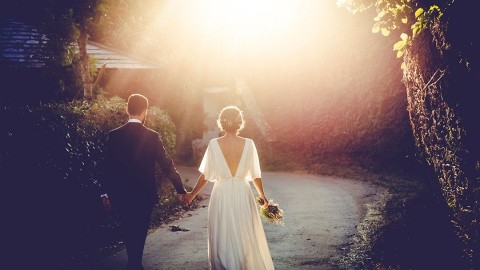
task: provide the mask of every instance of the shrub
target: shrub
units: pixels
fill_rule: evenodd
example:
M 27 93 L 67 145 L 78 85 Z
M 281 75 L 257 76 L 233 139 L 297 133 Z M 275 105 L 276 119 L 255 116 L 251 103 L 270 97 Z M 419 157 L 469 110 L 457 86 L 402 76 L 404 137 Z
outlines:
M 52 103 L 35 106 L 2 107 L 1 118 L 0 145 L 2 150 L 0 158 L 1 169 L 3 176 L 2 186 L 6 188 L 15 204 L 8 219 L 13 230 L 18 230 L 22 239 L 9 239 L 13 249 L 18 242 L 27 241 L 33 253 L 39 256 L 32 260 L 40 264 L 57 266 L 76 259 L 86 260 L 85 256 L 96 256 L 104 247 L 118 244 L 121 238 L 118 228 L 118 219 L 115 212 L 111 215 L 105 215 L 101 206 L 99 182 L 103 174 L 104 151 L 108 131 L 126 122 L 125 100 L 118 98 L 107 99 L 102 96 L 91 103 L 76 101 L 68 103 Z M 175 127 L 167 114 L 158 108 L 152 107 L 149 111 L 146 125 L 160 132 L 168 151 L 172 154 L 175 147 Z M 83 254 L 83 258 L 78 258 L 79 254 Z

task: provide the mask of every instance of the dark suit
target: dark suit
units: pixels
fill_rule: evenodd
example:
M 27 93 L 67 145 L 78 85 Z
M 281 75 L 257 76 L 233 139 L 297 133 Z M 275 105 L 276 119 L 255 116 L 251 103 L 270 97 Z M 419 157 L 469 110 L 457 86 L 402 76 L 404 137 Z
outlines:
M 129 269 L 142 269 L 141 264 L 144 246 L 151 214 L 154 206 L 158 201 L 155 172 L 155 164 L 158 163 L 163 171 L 168 177 L 179 194 L 185 194 L 186 192 L 179 175 L 171 159 L 165 149 L 158 133 L 145 127 L 139 123 L 130 122 L 125 125 L 109 132 L 106 153 L 106 176 L 103 185 L 113 205 L 119 209 L 124 233 L 129 263 Z

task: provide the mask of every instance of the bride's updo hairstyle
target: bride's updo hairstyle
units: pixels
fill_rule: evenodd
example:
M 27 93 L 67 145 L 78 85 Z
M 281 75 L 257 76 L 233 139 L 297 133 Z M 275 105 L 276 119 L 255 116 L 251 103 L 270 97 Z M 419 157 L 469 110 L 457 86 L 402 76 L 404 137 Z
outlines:
M 227 106 L 222 109 L 217 120 L 217 124 L 219 128 L 223 131 L 227 132 L 234 133 L 234 132 L 238 134 L 244 127 L 245 126 L 245 122 L 243 117 L 243 113 L 238 107 L 234 106 Z

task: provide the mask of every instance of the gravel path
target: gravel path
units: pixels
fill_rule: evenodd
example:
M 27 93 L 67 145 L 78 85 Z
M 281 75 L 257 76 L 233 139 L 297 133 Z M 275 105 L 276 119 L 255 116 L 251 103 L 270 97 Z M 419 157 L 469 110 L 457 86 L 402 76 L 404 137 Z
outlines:
M 356 227 L 365 216 L 367 209 L 366 205 L 375 200 L 384 193 L 384 189 L 363 181 L 345 179 L 300 173 L 264 172 L 263 176 L 264 186 L 267 197 L 279 203 L 285 214 L 285 228 L 264 223 L 264 227 L 273 259 L 276 269 L 338 269 L 337 263 L 348 247 L 357 231 Z M 146 270 L 180 269 L 208 269 L 207 254 L 207 209 L 209 196 L 213 183 L 210 183 L 202 192 L 205 199 L 200 203 L 201 207 L 194 211 L 187 212 L 183 218 L 156 230 L 148 236 L 143 259 L 143 263 Z M 98 268 L 107 270 L 120 269 L 125 269 L 127 259 L 125 249 L 99 263 Z M 178 167 L 183 179 L 188 179 L 191 186 L 195 184 L 198 174 L 195 168 L 185 167 Z M 175 232 L 170 230 L 169 225 L 177 225 L 190 230 Z

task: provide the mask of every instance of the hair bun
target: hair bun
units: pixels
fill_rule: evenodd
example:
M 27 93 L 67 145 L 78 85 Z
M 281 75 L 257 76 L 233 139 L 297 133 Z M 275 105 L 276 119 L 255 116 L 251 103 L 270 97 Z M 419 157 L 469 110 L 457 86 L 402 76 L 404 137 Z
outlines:
M 223 108 L 219 115 L 219 117 L 217 120 L 217 124 L 219 128 L 223 131 L 234 132 L 238 132 L 243 129 L 244 125 L 243 115 L 241 111 L 235 106 L 228 106 L 224 108 Z
M 230 127 L 233 126 L 233 122 L 235 122 L 230 119 L 223 119 L 221 120 L 222 122 L 223 123 Z

